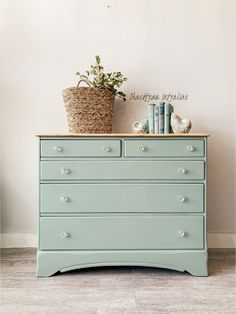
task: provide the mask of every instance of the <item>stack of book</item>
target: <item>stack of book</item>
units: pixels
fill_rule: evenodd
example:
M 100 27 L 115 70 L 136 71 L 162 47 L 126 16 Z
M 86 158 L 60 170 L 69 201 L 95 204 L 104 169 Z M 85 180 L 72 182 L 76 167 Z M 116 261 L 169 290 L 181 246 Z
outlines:
M 165 134 L 172 133 L 172 130 L 170 124 L 171 113 L 174 111 L 174 108 L 170 103 L 166 102 L 162 102 L 158 105 L 154 104 L 150 104 L 149 107 L 148 117 L 149 127 L 149 133 L 156 134 Z

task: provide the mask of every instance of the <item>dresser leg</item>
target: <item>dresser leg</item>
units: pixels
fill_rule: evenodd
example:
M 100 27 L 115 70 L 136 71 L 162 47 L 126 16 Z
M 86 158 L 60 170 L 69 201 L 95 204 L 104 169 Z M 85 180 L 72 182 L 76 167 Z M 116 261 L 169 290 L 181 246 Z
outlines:
M 207 277 L 208 275 L 208 271 L 206 265 L 204 268 L 203 266 L 200 270 L 200 267 L 198 267 L 194 269 L 193 267 L 188 267 L 190 268 L 186 269 L 187 272 L 194 276 L 199 277 Z
M 44 252 L 38 251 L 37 254 L 37 259 L 36 276 L 39 277 L 48 277 L 53 275 L 59 271 L 60 271 L 61 267 L 61 265 L 55 257 L 57 257 L 53 254 L 45 254 Z
M 185 270 L 189 273 L 194 276 L 205 277 L 209 276 L 208 275 L 208 263 L 207 252 L 203 252 L 194 256 L 194 259 L 191 258 L 191 260 Z

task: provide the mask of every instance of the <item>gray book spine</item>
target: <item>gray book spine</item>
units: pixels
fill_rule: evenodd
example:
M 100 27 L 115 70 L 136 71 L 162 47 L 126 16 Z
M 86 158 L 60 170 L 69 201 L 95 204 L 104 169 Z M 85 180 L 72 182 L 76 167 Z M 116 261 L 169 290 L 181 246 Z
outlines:
M 155 106 L 154 109 L 154 133 L 157 134 L 159 133 L 159 106 Z
M 164 134 L 164 102 L 161 102 L 159 106 L 159 132 L 160 134 Z

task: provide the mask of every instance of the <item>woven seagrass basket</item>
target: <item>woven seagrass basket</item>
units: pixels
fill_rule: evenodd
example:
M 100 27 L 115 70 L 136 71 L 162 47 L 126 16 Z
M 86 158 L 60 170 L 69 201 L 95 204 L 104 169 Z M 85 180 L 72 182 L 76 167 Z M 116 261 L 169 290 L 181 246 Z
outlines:
M 115 96 L 113 93 L 108 90 L 88 87 L 79 87 L 79 83 L 78 86 L 66 89 L 63 92 L 63 98 L 67 114 L 69 133 L 87 133 L 89 134 L 94 133 L 112 133 L 112 121 Z

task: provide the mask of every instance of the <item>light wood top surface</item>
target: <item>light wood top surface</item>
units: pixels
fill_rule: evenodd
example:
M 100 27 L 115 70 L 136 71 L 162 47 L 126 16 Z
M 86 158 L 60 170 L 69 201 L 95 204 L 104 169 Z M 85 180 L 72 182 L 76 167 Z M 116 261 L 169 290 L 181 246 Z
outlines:
M 41 133 L 43 134 L 38 134 L 35 136 L 42 137 L 205 137 L 209 136 L 209 134 L 201 133 L 196 133 L 180 134 L 176 134 L 172 133 L 168 134 L 147 134 L 127 133 L 119 133 L 99 134 L 92 134 L 72 133 L 63 133 L 57 134 Z

